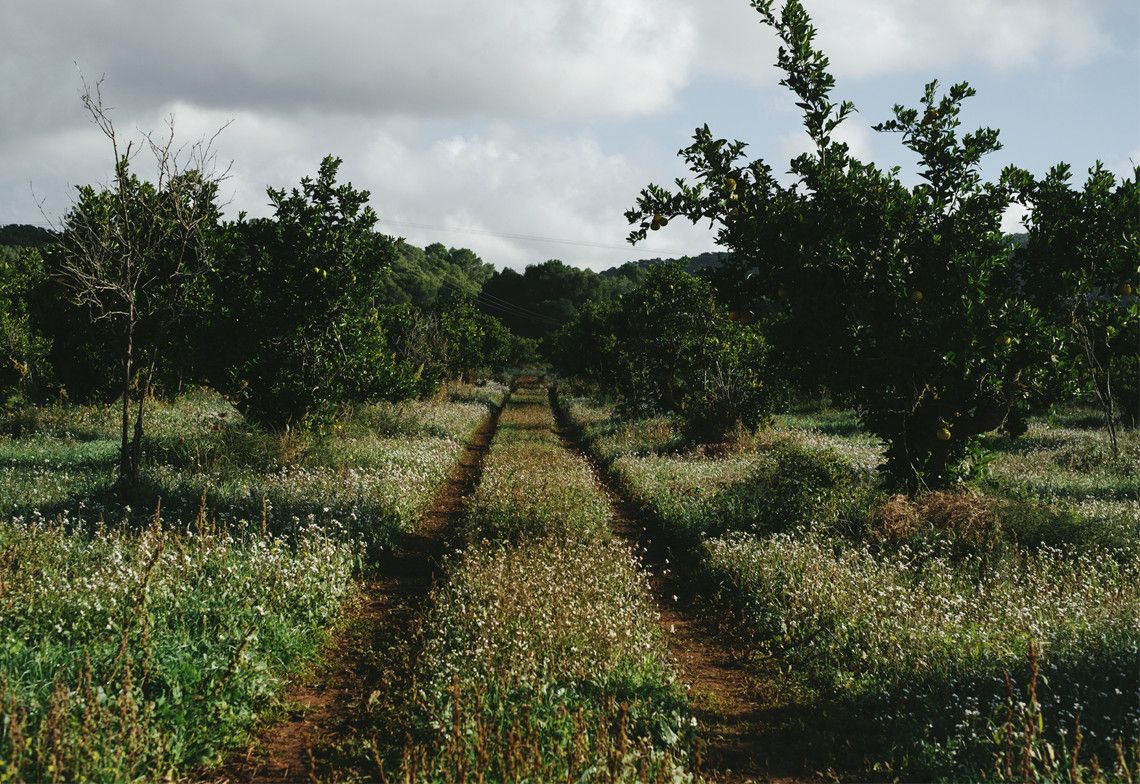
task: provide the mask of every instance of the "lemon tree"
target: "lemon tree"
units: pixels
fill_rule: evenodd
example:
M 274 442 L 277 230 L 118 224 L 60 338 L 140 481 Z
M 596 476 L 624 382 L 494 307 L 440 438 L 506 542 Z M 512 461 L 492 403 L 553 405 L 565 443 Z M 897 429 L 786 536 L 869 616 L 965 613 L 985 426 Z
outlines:
M 216 386 L 226 390 L 247 416 L 270 426 L 327 421 L 346 403 L 378 398 L 397 399 L 415 394 L 415 379 L 392 355 L 381 312 L 386 281 L 395 253 L 393 240 L 373 230 L 378 218 L 367 204 L 370 193 L 336 181 L 341 160 L 330 156 L 322 161 L 316 178 L 303 177 L 300 188 L 267 190 L 275 212 L 274 218 L 240 220 L 229 227 L 228 240 L 215 271 L 214 333 Z
M 682 416 L 690 439 L 709 444 L 723 439 L 738 424 L 752 428 L 768 417 L 779 397 L 779 388 L 767 370 L 768 345 L 759 331 L 732 318 L 731 312 L 718 302 L 710 282 L 687 272 L 679 262 L 652 266 L 640 286 L 610 306 L 585 307 L 574 320 L 552 338 L 550 355 L 561 373 L 586 378 L 616 395 L 625 412 L 637 415 L 670 413 Z

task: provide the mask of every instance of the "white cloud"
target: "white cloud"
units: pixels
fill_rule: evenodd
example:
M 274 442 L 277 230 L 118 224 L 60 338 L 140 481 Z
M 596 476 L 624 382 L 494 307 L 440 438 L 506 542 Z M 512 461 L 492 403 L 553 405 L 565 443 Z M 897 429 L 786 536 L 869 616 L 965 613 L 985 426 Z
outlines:
M 1111 40 L 1103 25 L 1104 0 L 1077 2 L 1070 0 L 903 0 L 808 0 L 807 5 L 819 28 L 819 43 L 832 59 L 836 73 L 855 78 L 913 70 L 928 71 L 977 63 L 999 70 L 1014 70 L 1054 61 L 1077 65 L 1088 61 L 1110 46 Z
M 845 78 L 862 78 L 916 70 L 926 73 L 938 69 L 980 64 L 1005 72 L 1055 62 L 1070 66 L 1086 63 L 1114 45 L 1104 17 L 1114 0 L 871 0 L 804 0 L 819 32 L 818 43 L 831 59 L 834 73 Z M 765 67 L 775 60 L 774 34 L 760 27 L 757 14 L 743 0 L 706 0 L 699 9 L 698 26 L 702 33 L 700 67 L 743 78 L 767 82 L 771 74 Z
M 1018 233 L 1026 231 L 1026 227 L 1024 221 L 1029 212 L 1029 208 L 1018 203 L 1011 203 L 1006 209 L 1002 215 L 1001 230 L 1006 233 Z
M 373 191 L 373 202 L 380 213 L 385 229 L 420 243 L 435 241 L 472 247 L 491 262 L 518 267 L 550 257 L 601 268 L 636 257 L 679 251 L 695 253 L 712 248 L 709 232 L 680 225 L 636 249 L 623 244 L 629 229 L 621 213 L 634 202 L 636 185 L 651 180 L 655 172 L 643 170 L 623 156 L 606 153 L 590 134 L 531 138 L 502 123 L 482 133 L 446 137 L 423 143 L 414 133 L 403 137 L 382 132 L 371 142 L 359 165 L 353 165 L 347 174 Z M 485 232 L 578 241 L 591 245 L 575 245 L 490 236 Z M 451 231 L 407 227 L 407 222 L 443 227 Z
M 680 3 L 646 0 L 467 0 L 462 2 L 337 0 L 317 4 L 263 0 L 155 3 L 132 0 L 69 3 L 66 13 L 51 4 L 18 1 L 5 11 L 5 31 L 0 34 L 0 105 L 23 107 L 0 118 L 0 132 L 27 131 L 75 118 L 76 64 L 91 75 L 107 74 L 115 96 L 131 112 L 177 99 L 212 108 L 257 109 L 289 114 L 310 109 L 375 115 L 456 116 L 483 115 L 557 117 L 630 116 L 665 108 L 692 73 L 697 50 L 691 10 Z
M 106 179 L 110 155 L 78 103 L 78 63 L 90 76 L 107 75 L 106 90 L 121 129 L 158 127 L 164 114 L 174 110 L 182 138 L 194 138 L 234 119 L 219 141 L 220 156 L 236 163 L 227 190 L 235 209 L 266 215 L 265 185 L 293 186 L 330 151 L 345 158 L 343 176 L 371 190 L 381 217 L 436 226 L 584 240 L 620 249 L 549 245 L 471 234 L 392 228 L 417 242 L 441 241 L 473 247 L 497 263 L 519 264 L 552 256 L 603 267 L 660 247 L 665 255 L 710 249 L 709 231 L 677 224 L 652 236 L 648 251 L 620 250 L 628 229 L 622 217 L 642 184 L 683 173 L 672 154 L 683 138 L 638 129 L 635 141 L 620 139 L 620 121 L 662 115 L 700 78 L 745 80 L 775 88 L 775 40 L 745 0 L 422 0 L 332 0 L 319 4 L 280 0 L 169 2 L 118 0 L 51 3 L 15 0 L 5 5 L 0 47 L 0 222 L 41 220 L 27 188 L 31 180 L 53 216 L 67 207 L 67 185 Z M 1043 63 L 1083 63 L 1112 45 L 1105 23 L 1109 0 L 806 0 L 838 77 L 861 79 L 903 72 L 927 75 L 971 65 L 1031 72 Z M 766 127 L 781 154 L 754 149 L 778 168 L 808 145 L 801 132 L 780 133 L 797 122 L 780 90 Z M 863 160 L 888 149 L 857 114 L 837 134 Z M 594 122 L 607 122 L 612 134 L 591 128 Z
M 371 203 L 381 217 L 380 229 L 422 245 L 433 242 L 470 247 L 495 264 L 519 267 L 553 257 L 602 269 L 636 257 L 702 252 L 713 247 L 710 232 L 678 223 L 635 249 L 624 243 L 629 229 L 621 213 L 633 204 L 638 186 L 662 174 L 656 163 L 634 162 L 603 150 L 589 132 L 532 137 L 503 122 L 469 134 L 439 133 L 434 123 L 403 120 L 379 121 L 342 131 L 352 118 L 329 116 L 290 119 L 247 112 L 239 114 L 217 140 L 219 162 L 235 161 L 222 193 L 231 216 L 242 210 L 255 217 L 270 214 L 265 187 L 295 187 L 302 176 L 313 176 L 322 157 L 332 151 L 344 159 L 339 178 L 371 192 Z M 50 197 L 44 208 L 50 215 L 61 215 L 70 203 L 60 180 L 44 176 L 44 169 L 66 173 L 69 182 L 99 182 L 110 174 L 111 156 L 95 127 L 46 135 L 8 152 L 0 151 L 0 170 L 36 180 L 37 190 Z M 213 132 L 232 118 L 225 112 L 176 104 L 150 114 L 151 127 L 173 112 L 180 140 L 192 140 Z M 0 204 L 9 221 L 41 222 L 26 185 Z M 546 243 L 492 233 L 534 236 L 588 244 Z M 140 156 L 137 171 L 147 175 L 149 161 Z M 335 136 L 336 150 L 327 147 Z

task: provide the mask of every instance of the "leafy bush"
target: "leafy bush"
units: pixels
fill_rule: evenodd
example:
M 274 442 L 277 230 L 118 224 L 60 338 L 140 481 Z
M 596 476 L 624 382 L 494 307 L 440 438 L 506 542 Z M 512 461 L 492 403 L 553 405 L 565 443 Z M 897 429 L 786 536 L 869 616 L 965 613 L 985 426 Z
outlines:
M 773 343 L 773 356 L 806 392 L 824 388 L 856 406 L 867 429 L 888 442 L 884 469 L 897 484 L 938 488 L 962 478 L 962 464 L 979 435 L 1005 425 L 1033 394 L 1044 394 L 1054 370 L 1056 325 L 1040 303 L 1024 297 L 1024 276 L 1011 261 L 1012 246 L 1000 230 L 1002 212 L 1033 189 L 1032 176 L 1009 166 L 995 183 L 982 181 L 981 162 L 1000 147 L 998 132 L 990 127 L 959 135 L 961 106 L 975 91 L 964 82 L 939 95 L 937 82 L 927 84 L 917 107 L 894 106 L 893 117 L 875 128 L 897 134 L 919 161 L 921 184 L 907 189 L 895 171 L 857 160 L 835 134 L 855 106 L 830 98 L 835 82 L 826 56 L 815 47 L 815 30 L 801 0 L 787 0 L 778 11 L 771 0 L 758 0 L 753 5 L 781 40 L 777 64 L 784 74 L 781 83 L 794 93 L 813 149 L 790 162 L 794 183 L 783 185 L 763 159 L 744 160 L 745 143 L 716 138 L 707 125 L 696 130 L 692 144 L 682 152 L 696 182 L 679 181 L 676 192 L 650 184 L 627 215 L 637 242 L 675 217 L 718 225 L 717 242 L 730 252 L 721 284 L 763 317 L 764 333 Z M 1111 247 L 1080 241 L 1089 258 L 1110 254 L 1113 269 L 1134 256 L 1139 231 L 1132 186 L 1125 183 L 1110 208 L 1093 199 L 1097 239 L 1124 237 Z M 1087 293 L 1034 269 L 1026 273 L 1068 302 Z M 1074 263 L 1059 251 L 1052 261 L 1062 265 Z M 1106 182 L 1098 178 L 1098 196 Z
M 378 218 L 367 204 L 369 193 L 335 182 L 341 161 L 330 156 L 323 159 L 316 178 L 302 178 L 300 190 L 268 189 L 269 198 L 275 209 L 275 219 L 241 220 L 229 227 L 228 247 L 222 252 L 215 287 L 214 333 L 208 344 L 218 355 L 207 364 L 215 381 L 251 419 L 275 427 L 307 421 L 329 422 L 344 405 L 378 399 L 399 400 L 415 394 L 413 371 L 394 360 L 381 320 L 379 300 L 394 253 L 393 241 L 372 231 Z
M 41 396 L 52 379 L 53 371 L 49 358 L 51 344 L 34 321 L 31 302 L 36 292 L 44 285 L 46 278 L 43 262 L 37 249 L 13 249 L 0 246 L 0 350 L 3 354 L 0 359 L 4 364 L 0 369 L 0 392 L 9 406 L 23 400 L 35 400 Z
M 608 315 L 589 308 L 554 338 L 554 357 L 561 372 L 581 374 L 617 394 L 623 412 L 635 415 L 669 413 L 682 415 L 689 439 L 704 443 L 722 441 L 734 427 L 753 428 L 768 417 L 777 398 L 775 381 L 767 372 L 767 345 L 759 332 L 733 320 L 728 312 L 716 302 L 709 282 L 688 273 L 680 264 L 662 264 L 652 267 L 639 287 L 623 297 Z

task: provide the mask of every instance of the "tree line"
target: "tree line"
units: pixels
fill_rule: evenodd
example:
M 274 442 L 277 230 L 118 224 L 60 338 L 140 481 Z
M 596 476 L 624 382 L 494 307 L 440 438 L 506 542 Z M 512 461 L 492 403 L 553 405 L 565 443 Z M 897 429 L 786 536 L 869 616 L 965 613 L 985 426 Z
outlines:
M 274 428 L 324 426 L 356 403 L 431 395 L 444 380 L 493 372 L 535 359 L 536 342 L 515 336 L 498 319 L 479 310 L 474 299 L 494 270 L 470 251 L 431 246 L 421 251 L 378 231 L 368 192 L 338 181 L 340 159 L 326 156 L 315 175 L 290 188 L 267 188 L 272 217 L 223 220 L 217 193 L 226 173 L 215 168 L 209 142 L 176 147 L 173 132 L 125 143 L 115 128 L 96 87 L 85 92 L 84 103 L 114 152 L 114 176 L 106 186 L 82 186 L 56 231 L 16 226 L 4 228 L 0 257 L 0 329 L 8 361 L 0 376 L 7 406 L 56 398 L 121 402 L 120 480 L 132 484 L 139 476 L 147 403 L 154 395 L 174 395 L 187 383 L 208 385 L 225 395 L 252 421 Z M 136 174 L 141 148 L 154 159 L 154 175 L 147 180 Z

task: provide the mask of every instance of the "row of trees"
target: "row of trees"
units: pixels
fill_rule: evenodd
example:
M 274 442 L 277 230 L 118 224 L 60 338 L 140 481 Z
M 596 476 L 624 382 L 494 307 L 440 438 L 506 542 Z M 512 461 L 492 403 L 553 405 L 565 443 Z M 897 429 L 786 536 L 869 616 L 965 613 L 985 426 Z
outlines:
M 763 159 L 747 160 L 745 143 L 716 138 L 706 124 L 681 153 L 695 177 L 670 189 L 650 184 L 627 214 L 635 243 L 678 217 L 717 225 L 717 242 L 731 254 L 714 276 L 721 315 L 692 326 L 691 336 L 710 334 L 734 312 L 756 322 L 757 338 L 707 336 L 717 348 L 697 375 L 732 366 L 734 356 L 752 356 L 749 340 L 767 344 L 766 361 L 751 360 L 766 382 L 779 378 L 805 396 L 824 392 L 858 410 L 866 427 L 888 443 L 887 473 L 899 483 L 944 485 L 967 470 L 977 436 L 1000 427 L 1018 434 L 1030 409 L 1088 393 L 1099 399 L 1111 434 L 1123 407 L 1139 417 L 1136 393 L 1140 347 L 1140 299 L 1136 294 L 1140 248 L 1140 168 L 1121 182 L 1098 164 L 1079 190 L 1062 164 L 1040 180 L 1011 165 L 993 183 L 982 180 L 982 159 L 1000 148 L 998 131 L 988 128 L 960 134 L 962 105 L 975 91 L 963 82 L 940 95 L 936 81 L 926 85 L 918 107 L 894 106 L 893 117 L 875 129 L 896 135 L 918 157 L 920 184 L 907 188 L 896 170 L 857 160 L 835 134 L 855 106 L 833 100 L 828 58 L 814 45 L 815 30 L 800 0 L 788 0 L 778 12 L 770 0 L 754 0 L 753 6 L 781 40 L 778 58 L 783 84 L 794 93 L 814 149 L 790 161 L 791 184 L 783 185 Z M 645 399 L 632 377 L 636 340 L 622 330 L 644 305 L 641 295 L 623 301 L 608 318 L 586 312 L 566 333 L 608 348 L 611 359 L 629 366 L 603 377 L 625 400 Z M 735 417 L 751 421 L 770 410 L 779 395 L 709 397 L 707 406 L 722 431 Z M 1002 215 L 1014 203 L 1028 208 L 1028 239 L 1020 248 L 1001 229 Z M 697 409 L 661 393 L 653 404 L 665 410 Z M 691 347 L 677 340 L 653 349 L 680 358 Z
M 326 423 L 351 403 L 431 394 L 443 380 L 531 360 L 536 347 L 476 308 L 472 295 L 491 272 L 473 253 L 432 247 L 420 255 L 452 261 L 452 275 L 415 274 L 404 261 L 410 254 L 406 244 L 375 231 L 377 216 L 367 204 L 369 193 L 337 181 L 339 159 L 326 157 L 315 175 L 291 190 L 268 188 L 273 217 L 222 221 L 217 192 L 226 172 L 215 167 L 209 143 L 176 148 L 172 133 L 144 140 L 157 165 L 153 182 L 135 174 L 136 147 L 121 140 L 95 88 L 84 96 L 85 105 L 111 144 L 115 162 L 114 177 L 106 187 L 83 186 L 56 235 L 40 248 L 6 248 L 0 255 L 0 327 L 11 366 L 3 379 L 9 395 L 41 397 L 65 391 L 72 396 L 122 401 L 120 477 L 129 483 L 139 476 L 147 401 L 155 393 L 175 394 L 184 382 L 208 384 L 229 397 L 247 417 L 272 428 Z

